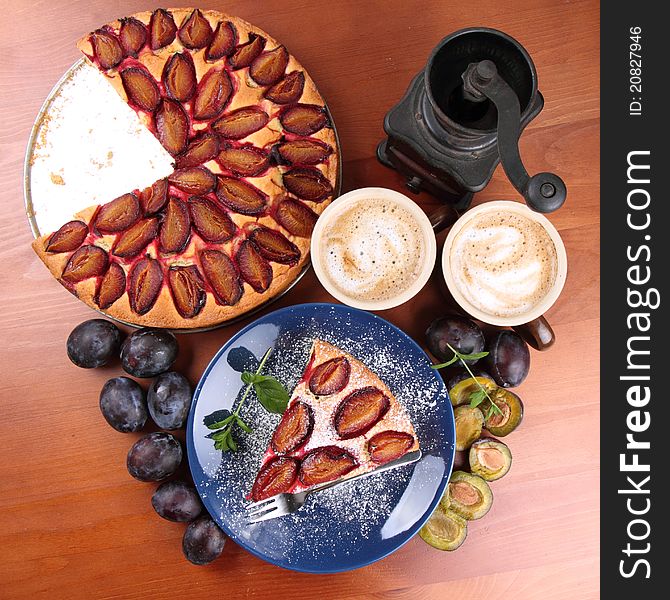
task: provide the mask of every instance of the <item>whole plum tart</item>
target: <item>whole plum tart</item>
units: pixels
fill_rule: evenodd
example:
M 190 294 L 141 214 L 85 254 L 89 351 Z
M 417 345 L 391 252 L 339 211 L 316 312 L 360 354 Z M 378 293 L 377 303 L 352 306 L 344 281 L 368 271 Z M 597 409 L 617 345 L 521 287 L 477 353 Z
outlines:
M 256 501 L 281 493 L 302 491 L 318 484 L 350 477 L 373 469 L 419 448 L 418 440 L 407 411 L 380 378 L 359 360 L 326 341 L 316 339 L 313 344 L 308 363 L 290 398 L 288 405 L 264 455 L 249 498 Z
M 243 20 L 214 11 L 193 9 L 156 9 L 111 22 L 81 39 L 77 46 L 100 71 L 174 159 L 174 173 L 143 190 L 131 190 L 116 199 L 83 210 L 56 231 L 37 238 L 32 246 L 55 277 L 71 292 L 92 307 L 118 319 L 138 325 L 184 329 L 210 327 L 237 318 L 280 294 L 296 280 L 309 258 L 310 235 L 317 218 L 334 197 L 338 182 L 338 152 L 336 138 L 325 104 L 308 74 L 283 45 Z

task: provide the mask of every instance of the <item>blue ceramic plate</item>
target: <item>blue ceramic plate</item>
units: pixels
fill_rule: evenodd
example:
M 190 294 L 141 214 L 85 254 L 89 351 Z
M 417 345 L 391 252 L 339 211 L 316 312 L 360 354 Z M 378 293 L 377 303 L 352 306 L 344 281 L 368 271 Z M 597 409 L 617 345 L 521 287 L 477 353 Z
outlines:
M 207 368 L 196 389 L 188 421 L 187 440 L 189 462 L 195 483 L 207 509 L 227 535 L 248 551 L 273 564 L 292 570 L 320 573 L 338 572 L 359 568 L 389 555 L 415 535 L 437 505 L 451 473 L 455 438 L 453 412 L 443 381 L 419 346 L 398 328 L 373 314 L 339 305 L 323 304 L 306 304 L 281 309 L 260 318 L 239 332 L 220 349 Z M 215 411 L 232 407 L 242 391 L 241 370 L 255 370 L 259 360 L 270 346 L 274 349 L 263 373 L 275 375 L 290 391 L 300 378 L 306 365 L 312 342 L 316 337 L 328 341 L 357 357 L 381 377 L 408 411 L 418 436 L 423 455 L 420 462 L 334 487 L 311 496 L 303 508 L 294 514 L 252 525 L 247 524 L 244 507 L 264 452 L 280 416 L 267 413 L 251 394 L 242 411 L 243 418 L 254 430 L 252 434 L 239 436 L 238 453 L 215 451 L 203 419 Z

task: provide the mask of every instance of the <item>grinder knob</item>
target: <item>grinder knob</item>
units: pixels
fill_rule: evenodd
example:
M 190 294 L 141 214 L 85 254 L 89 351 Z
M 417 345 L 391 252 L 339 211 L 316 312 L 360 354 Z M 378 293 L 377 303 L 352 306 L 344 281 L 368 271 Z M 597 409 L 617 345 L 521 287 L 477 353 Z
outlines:
M 549 213 L 554 211 L 561 207 L 565 201 L 567 194 L 567 190 L 565 184 L 561 178 L 552 173 L 547 172 L 543 172 L 530 177 L 524 196 L 529 207 L 538 212 L 543 213 Z

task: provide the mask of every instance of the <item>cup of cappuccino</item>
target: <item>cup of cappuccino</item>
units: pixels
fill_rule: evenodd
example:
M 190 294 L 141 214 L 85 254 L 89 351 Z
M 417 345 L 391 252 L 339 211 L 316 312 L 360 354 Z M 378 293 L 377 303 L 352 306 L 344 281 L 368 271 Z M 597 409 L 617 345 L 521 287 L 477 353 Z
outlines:
M 567 274 L 567 258 L 564 245 L 558 232 L 546 217 L 529 209 L 525 204 L 509 201 L 489 201 L 465 212 L 451 228 L 445 242 L 442 257 L 442 269 L 446 284 L 456 303 L 473 318 L 492 325 L 514 327 L 536 348 L 543 349 L 553 343 L 554 337 L 551 328 L 542 315 L 552 306 L 561 293 Z
M 311 240 L 311 259 L 317 277 L 326 290 L 339 301 L 350 306 L 366 310 L 383 310 L 399 306 L 417 294 L 426 285 L 434 266 L 437 252 L 435 236 L 430 220 L 419 206 L 406 196 L 391 189 L 371 187 L 358 189 L 344 194 L 327 207 L 316 223 Z

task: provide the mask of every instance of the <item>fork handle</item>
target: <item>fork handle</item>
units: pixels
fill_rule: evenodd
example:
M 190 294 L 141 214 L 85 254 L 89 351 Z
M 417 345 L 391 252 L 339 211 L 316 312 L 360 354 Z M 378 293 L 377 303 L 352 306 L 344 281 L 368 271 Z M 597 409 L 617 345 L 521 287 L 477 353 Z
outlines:
M 349 482 L 379 473 L 408 464 L 409 464 L 419 461 L 422 457 L 422 451 L 419 449 L 406 454 L 399 458 L 386 464 L 369 471 L 361 473 L 346 479 L 341 479 L 324 483 L 305 491 L 306 496 L 316 492 L 324 490 L 346 482 Z

